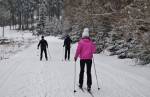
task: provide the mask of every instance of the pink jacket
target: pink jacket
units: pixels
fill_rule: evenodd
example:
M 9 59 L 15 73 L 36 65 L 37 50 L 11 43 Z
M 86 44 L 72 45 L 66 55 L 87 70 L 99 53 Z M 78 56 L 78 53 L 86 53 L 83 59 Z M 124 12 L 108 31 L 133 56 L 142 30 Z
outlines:
M 94 54 L 96 50 L 96 46 L 95 45 L 90 38 L 82 38 L 78 43 L 78 44 L 75 56 L 76 60 L 77 59 L 79 55 L 80 59 L 92 59 L 93 58 L 93 54 Z

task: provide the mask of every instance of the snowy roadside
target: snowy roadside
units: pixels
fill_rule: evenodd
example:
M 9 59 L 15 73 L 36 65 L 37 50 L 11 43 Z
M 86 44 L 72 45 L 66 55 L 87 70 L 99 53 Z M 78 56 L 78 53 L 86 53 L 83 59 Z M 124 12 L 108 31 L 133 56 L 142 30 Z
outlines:
M 9 57 L 17 53 L 18 52 L 23 50 L 28 47 L 32 44 L 36 42 L 38 39 L 35 35 L 34 37 L 30 31 L 24 31 L 10 30 L 9 27 L 6 27 L 5 30 L 5 34 L 3 39 L 2 34 L 2 28 L 0 28 L 0 41 L 1 39 L 0 44 L 0 60 L 7 59 L 9 59 Z M 6 40 L 5 41 L 3 44 L 2 40 Z

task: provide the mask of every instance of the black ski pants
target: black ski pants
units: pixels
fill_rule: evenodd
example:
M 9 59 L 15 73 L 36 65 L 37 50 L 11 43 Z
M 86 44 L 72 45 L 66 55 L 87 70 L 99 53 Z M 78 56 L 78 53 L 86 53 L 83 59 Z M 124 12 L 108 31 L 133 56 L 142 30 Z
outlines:
M 91 70 L 92 64 L 92 60 L 90 59 L 84 59 L 86 60 L 81 59 L 80 62 L 80 70 L 79 79 L 79 83 L 82 87 L 83 83 L 84 75 L 84 71 L 85 63 L 87 68 L 86 74 L 87 72 L 87 86 L 91 88 L 92 82 Z
M 45 55 L 46 60 L 48 60 L 47 53 L 47 52 L 46 48 L 41 48 L 40 60 L 42 60 L 43 54 L 44 51 Z
M 68 60 L 70 60 L 70 47 L 65 47 L 65 61 L 68 57 Z

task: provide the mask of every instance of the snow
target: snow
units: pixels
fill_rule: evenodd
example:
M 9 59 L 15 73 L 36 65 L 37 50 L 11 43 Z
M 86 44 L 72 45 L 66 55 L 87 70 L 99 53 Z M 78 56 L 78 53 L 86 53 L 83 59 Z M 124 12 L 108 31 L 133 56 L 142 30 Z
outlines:
M 0 60 L 3 59 L 8 59 L 9 57 L 10 56 L 11 56 L 19 51 L 20 51 L 27 47 L 31 44 L 35 42 L 37 38 L 38 37 L 33 36 L 31 32 L 26 30 L 27 31 L 13 30 L 9 30 L 11 29 L 7 26 L 6 28 L 5 26 L 5 33 L 4 38 L 2 36 L 3 27 L 2 29 L 0 26 L 0 39 L 1 39 L 7 39 L 8 40 L 7 43 L 3 44 L 4 45 L 0 44 Z M 1 40 L 0 42 L 1 44 Z
M 5 31 L 4 37 L 11 39 L 15 39 L 28 38 L 32 38 L 33 36 L 31 35 L 33 34 L 28 31 L 12 30 L 9 30 L 11 29 L 7 26 L 6 26 L 4 31 Z M 0 27 L 0 37 L 2 37 L 3 28 Z
M 0 97 L 91 97 L 91 95 L 86 92 L 80 91 L 76 85 L 76 89 L 77 91 L 74 95 L 73 90 L 74 68 L 75 63 L 73 60 L 74 55 L 77 44 L 72 45 L 71 54 L 71 61 L 63 61 L 63 54 L 64 56 L 63 47 L 63 41 L 55 37 L 49 36 L 51 37 L 45 37 L 48 41 L 51 58 L 47 61 L 44 59 L 43 61 L 39 61 L 39 52 L 37 49 L 37 43 L 34 44 L 22 51 L 11 57 L 7 60 L 0 61 Z M 98 92 L 97 88 L 96 79 L 94 73 L 94 69 L 92 66 L 92 73 L 93 81 L 92 90 L 94 97 L 150 97 L 150 70 L 149 66 L 143 66 L 135 65 L 134 61 L 130 59 L 126 59 L 122 60 L 118 59 L 117 56 L 108 56 L 108 54 L 103 53 L 94 55 L 94 60 L 96 67 L 98 78 L 99 84 L 101 89 Z M 76 64 L 77 68 L 76 79 L 76 84 L 78 84 L 79 66 L 79 59 Z M 86 88 L 86 75 L 85 77 L 84 88 Z

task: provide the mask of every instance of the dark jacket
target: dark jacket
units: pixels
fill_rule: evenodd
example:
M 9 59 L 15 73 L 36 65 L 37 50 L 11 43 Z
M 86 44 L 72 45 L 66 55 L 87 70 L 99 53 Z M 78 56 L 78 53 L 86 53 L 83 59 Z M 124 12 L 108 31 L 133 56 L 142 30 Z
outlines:
M 40 40 L 40 41 L 38 45 L 38 49 L 40 45 L 41 49 L 45 49 L 48 48 L 48 44 L 46 40 L 44 39 Z
M 71 46 L 72 41 L 69 36 L 67 36 L 64 41 L 64 45 L 63 46 L 67 47 L 65 48 L 70 48 Z

